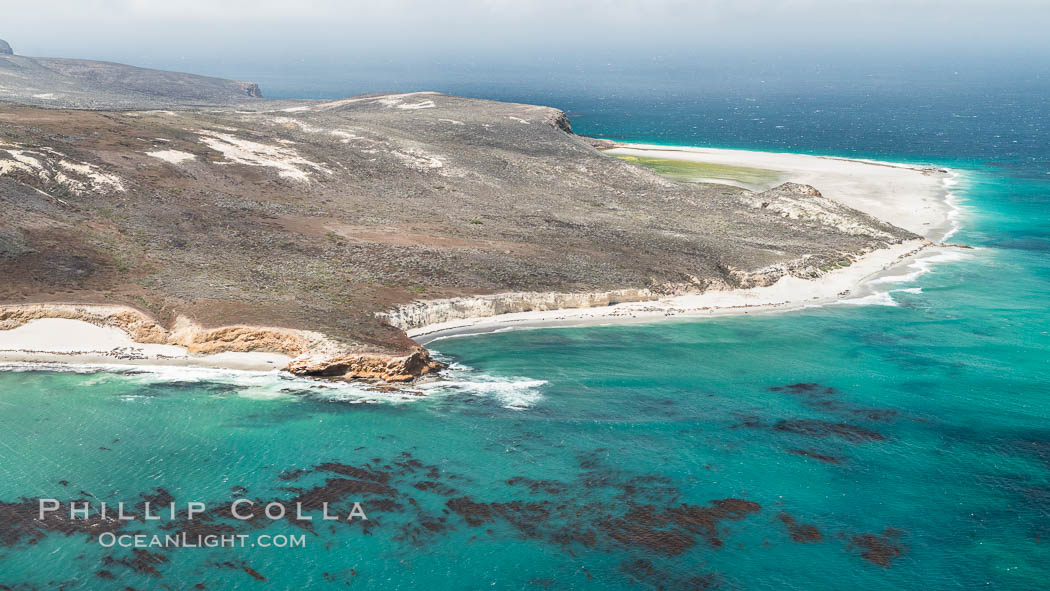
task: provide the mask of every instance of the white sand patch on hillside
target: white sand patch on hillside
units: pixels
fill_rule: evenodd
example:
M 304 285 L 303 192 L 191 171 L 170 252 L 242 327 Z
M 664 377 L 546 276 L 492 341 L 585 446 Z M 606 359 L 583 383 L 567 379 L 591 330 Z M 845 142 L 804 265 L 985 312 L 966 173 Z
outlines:
M 272 120 L 278 124 L 290 128 L 297 128 L 307 133 L 317 133 L 325 131 L 323 128 L 310 125 L 297 119 L 286 117 L 276 117 Z
M 387 107 L 394 107 L 407 110 L 433 108 L 436 106 L 433 100 L 424 100 L 414 103 L 407 103 L 403 100 L 412 94 L 402 94 L 400 95 L 393 95 L 375 98 L 375 101 Z
M 348 143 L 352 140 L 359 139 L 365 139 L 360 136 L 349 131 L 336 129 L 328 129 L 312 125 L 296 119 L 288 117 L 276 117 L 272 120 L 280 125 L 291 128 L 297 128 L 306 133 L 325 133 L 340 138 L 341 143 Z
M 416 170 L 425 171 L 431 169 L 441 168 L 445 163 L 439 157 L 417 150 L 411 150 L 407 151 L 396 151 L 391 153 L 402 161 L 408 167 Z
M 360 136 L 348 131 L 340 130 L 330 130 L 328 134 L 341 138 L 340 141 L 343 143 L 348 143 L 352 140 L 359 139 L 365 139 Z
M 195 155 L 190 153 L 176 150 L 159 150 L 145 153 L 149 156 L 163 160 L 172 164 L 179 164 L 186 161 L 191 161 L 196 159 Z
M 22 172 L 34 175 L 46 183 L 54 183 L 65 187 L 76 194 L 82 194 L 88 191 L 105 191 L 110 190 L 125 191 L 122 181 L 118 176 L 104 172 L 99 166 L 83 162 L 77 162 L 66 158 L 64 154 L 47 147 L 31 150 L 12 144 L 0 143 L 0 171 L 0 175 Z
M 377 102 L 385 106 L 391 107 L 395 107 L 403 103 L 405 98 L 423 95 L 434 95 L 441 94 L 433 91 L 422 91 L 415 92 L 387 95 L 375 97 L 356 97 L 326 102 L 313 107 L 313 110 L 329 110 L 350 104 L 365 102 Z M 408 108 L 431 108 L 429 107 L 405 107 Z M 424 102 L 433 102 L 431 101 L 421 101 Z
M 431 100 L 426 100 L 416 103 L 403 103 L 395 105 L 399 109 L 404 109 L 408 110 L 421 109 L 435 108 L 436 104 Z
M 455 125 L 464 125 L 466 124 L 462 121 L 451 119 L 447 119 L 441 118 L 443 119 L 438 119 L 438 121 L 445 122 Z
M 148 110 L 146 111 L 131 111 L 124 113 L 124 116 L 131 117 L 138 117 L 150 115 L 155 115 L 178 116 L 177 112 L 166 110 Z
M 301 157 L 293 148 L 266 144 L 243 139 L 227 134 L 206 130 L 200 130 L 200 141 L 210 148 L 219 152 L 229 161 L 244 165 L 274 168 L 280 177 L 309 183 L 309 171 L 331 174 L 324 166 Z
M 38 174 L 42 171 L 42 167 L 36 162 L 32 160 L 27 161 L 23 161 L 20 154 L 16 154 L 15 151 L 7 151 L 12 155 L 13 159 L 3 159 L 0 156 L 0 176 L 9 174 L 20 171 L 32 174 Z
M 507 118 L 518 122 L 524 124 L 528 125 L 531 123 L 527 120 L 519 117 L 513 116 L 507 116 Z
M 87 178 L 95 185 L 107 185 L 116 190 L 121 191 L 125 190 L 123 184 L 119 178 L 113 175 L 102 172 L 97 166 L 87 163 L 79 163 L 66 160 L 59 160 L 58 165 L 65 170 Z
M 21 167 L 25 170 L 42 171 L 44 168 L 40 157 L 24 150 L 10 149 L 7 151 Z

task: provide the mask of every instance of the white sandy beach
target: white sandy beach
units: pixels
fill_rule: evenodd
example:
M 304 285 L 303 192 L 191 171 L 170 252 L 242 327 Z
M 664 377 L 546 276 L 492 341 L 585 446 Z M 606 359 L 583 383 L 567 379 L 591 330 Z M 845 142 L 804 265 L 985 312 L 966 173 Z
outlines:
M 172 345 L 134 343 L 128 334 L 117 328 L 97 326 L 84 321 L 58 318 L 44 318 L 31 321 L 17 328 L 0 332 L 0 362 L 67 363 L 91 365 L 153 365 L 184 366 L 250 370 L 271 370 L 283 368 L 291 359 L 288 355 L 262 352 L 238 353 L 229 352 L 207 355 L 191 355 L 185 348 Z

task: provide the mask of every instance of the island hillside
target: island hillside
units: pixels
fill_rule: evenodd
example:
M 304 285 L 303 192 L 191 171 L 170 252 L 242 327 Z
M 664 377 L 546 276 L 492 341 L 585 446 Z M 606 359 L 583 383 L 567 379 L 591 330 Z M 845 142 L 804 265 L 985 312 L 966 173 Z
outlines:
M 759 193 L 729 186 L 681 183 L 597 150 L 593 141 L 573 134 L 565 114 L 555 108 L 455 97 L 432 92 L 359 96 L 333 101 L 270 101 L 243 83 L 101 63 L 0 55 L 4 90 L 0 102 L 0 330 L 43 317 L 75 318 L 121 327 L 141 342 L 179 343 L 199 352 L 273 350 L 299 357 L 288 368 L 299 373 L 404 380 L 438 367 L 402 330 L 415 321 L 398 312 L 414 302 L 508 292 L 508 309 L 527 309 L 532 299 L 568 307 L 774 283 L 783 276 L 816 277 L 870 252 L 917 236 L 827 199 L 810 186 L 787 184 Z

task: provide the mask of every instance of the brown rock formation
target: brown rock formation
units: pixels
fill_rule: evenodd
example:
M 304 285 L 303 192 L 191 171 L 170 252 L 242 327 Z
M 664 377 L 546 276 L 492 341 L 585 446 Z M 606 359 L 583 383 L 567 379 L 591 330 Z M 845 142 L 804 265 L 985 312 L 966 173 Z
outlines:
M 368 353 L 333 356 L 302 356 L 292 361 L 285 369 L 295 375 L 383 381 L 390 382 L 406 382 L 435 371 L 443 369 L 445 365 L 430 358 L 429 352 L 425 348 L 419 347 L 406 356 L 394 356 Z
M 239 82 L 239 83 L 244 90 L 247 96 L 254 98 L 261 98 L 263 97 L 261 89 L 257 83 L 243 81 Z

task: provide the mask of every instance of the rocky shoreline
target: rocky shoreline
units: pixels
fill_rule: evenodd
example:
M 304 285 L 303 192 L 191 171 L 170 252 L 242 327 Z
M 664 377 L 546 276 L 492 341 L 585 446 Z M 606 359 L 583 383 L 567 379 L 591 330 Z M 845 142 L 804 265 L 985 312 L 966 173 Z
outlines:
M 924 240 L 913 240 L 859 257 L 848 267 L 827 272 L 796 265 L 792 274 L 782 267 L 740 277 L 744 288 L 718 284 L 701 291 L 694 285 L 662 286 L 662 290 L 620 290 L 586 293 L 507 293 L 429 301 L 419 301 L 379 315 L 412 338 L 428 341 L 446 334 L 482 332 L 508 326 L 531 327 L 639 320 L 650 321 L 666 318 L 790 309 L 792 304 L 823 302 L 848 296 L 852 286 L 907 259 L 932 246 L 953 247 L 958 245 L 936 245 Z M 406 384 L 444 369 L 446 365 L 432 358 L 427 348 L 419 345 L 402 354 L 354 351 L 332 339 L 316 332 L 270 327 L 236 326 L 204 328 L 182 316 L 168 329 L 144 312 L 125 306 L 42 304 L 0 306 L 0 334 L 45 319 L 62 319 L 118 330 L 127 335 L 130 344 L 103 351 L 91 350 L 88 342 L 82 348 L 68 347 L 63 351 L 6 348 L 0 339 L 0 361 L 60 361 L 89 364 L 98 355 L 115 364 L 164 362 L 179 365 L 208 365 L 244 369 L 243 358 L 236 363 L 224 363 L 215 357 L 225 353 L 279 353 L 288 357 L 277 366 L 261 368 L 283 370 L 296 376 L 395 384 Z M 784 278 L 808 283 L 815 291 L 800 291 L 789 285 L 787 290 L 775 290 Z M 148 349 L 152 345 L 184 348 L 185 354 L 173 354 Z M 765 301 L 751 299 L 764 290 L 771 294 Z M 54 344 L 63 345 L 63 335 L 52 334 Z

